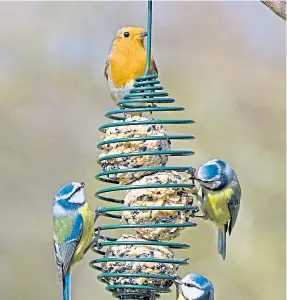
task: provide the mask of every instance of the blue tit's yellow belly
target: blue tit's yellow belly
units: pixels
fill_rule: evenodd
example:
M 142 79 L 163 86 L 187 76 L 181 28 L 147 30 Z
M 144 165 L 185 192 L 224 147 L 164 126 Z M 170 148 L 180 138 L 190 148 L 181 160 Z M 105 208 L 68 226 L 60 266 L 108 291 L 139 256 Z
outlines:
M 231 188 L 227 188 L 221 191 L 211 191 L 206 194 L 206 200 L 204 203 L 204 209 L 206 212 L 210 220 L 214 222 L 218 227 L 223 228 L 225 224 L 229 221 L 230 217 L 230 213 L 228 207 L 228 201 L 232 195 L 233 192 Z
M 74 264 L 83 258 L 84 252 L 90 244 L 92 242 L 94 230 L 94 218 L 93 213 L 89 208 L 87 203 L 85 203 L 85 205 L 78 210 L 81 215 L 82 215 L 83 219 L 83 233 L 74 255 L 72 264 Z

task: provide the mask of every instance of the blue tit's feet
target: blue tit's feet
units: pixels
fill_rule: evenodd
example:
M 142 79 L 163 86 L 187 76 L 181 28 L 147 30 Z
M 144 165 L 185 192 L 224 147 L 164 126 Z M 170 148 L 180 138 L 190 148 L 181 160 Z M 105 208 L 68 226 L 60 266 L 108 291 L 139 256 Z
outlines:
M 200 208 L 197 206 L 193 206 L 192 210 L 191 211 L 190 217 L 193 218 L 197 216 L 196 214 L 200 211 Z
M 94 223 L 95 224 L 97 220 L 102 214 L 100 211 L 100 207 L 101 209 L 100 205 L 99 208 L 98 206 L 95 212 Z
M 209 218 L 207 214 L 207 213 L 203 216 L 203 220 L 208 220 Z
M 176 299 L 178 299 L 180 295 L 180 291 L 181 279 L 178 275 L 177 277 L 174 281 L 174 282 L 176 289 Z
M 95 239 L 93 239 L 93 240 L 88 246 L 84 252 L 84 256 L 85 255 L 94 243 Z

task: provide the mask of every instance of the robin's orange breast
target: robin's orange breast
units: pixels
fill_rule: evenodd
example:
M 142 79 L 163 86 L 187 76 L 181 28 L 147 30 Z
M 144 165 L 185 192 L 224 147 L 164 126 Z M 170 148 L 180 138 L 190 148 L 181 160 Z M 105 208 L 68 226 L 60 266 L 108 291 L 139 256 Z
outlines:
M 112 54 L 110 60 L 110 78 L 114 84 L 118 88 L 124 86 L 129 83 L 137 77 L 144 75 L 145 70 L 146 66 L 146 52 L 145 48 L 141 47 L 134 47 L 136 48 L 131 48 L 124 51 L 119 51 L 122 49 L 115 50 Z

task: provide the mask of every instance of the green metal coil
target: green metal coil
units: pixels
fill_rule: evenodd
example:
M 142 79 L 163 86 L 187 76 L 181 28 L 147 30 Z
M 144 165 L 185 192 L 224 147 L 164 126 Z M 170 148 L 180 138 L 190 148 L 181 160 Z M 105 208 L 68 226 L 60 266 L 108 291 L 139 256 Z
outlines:
M 144 76 L 136 78 L 133 89 L 118 102 L 119 109 L 111 110 L 104 115 L 109 119 L 120 121 L 125 120 L 125 113 L 137 112 L 142 113 L 183 111 L 185 107 L 177 106 L 161 106 L 165 104 L 173 104 L 175 99 L 168 97 L 168 93 L 164 92 L 156 74 L 148 74 L 150 66 L 151 48 L 152 1 L 148 0 L 148 7 L 147 64 Z M 95 197 L 102 201 L 123 204 L 125 200 L 106 195 L 104 194 L 133 189 L 156 188 L 177 188 L 181 187 L 192 188 L 194 184 L 156 184 L 134 185 L 118 185 L 118 181 L 108 178 L 109 175 L 121 173 L 149 171 L 156 172 L 175 171 L 190 174 L 192 167 L 174 166 L 160 166 L 158 167 L 148 167 L 124 169 L 116 169 L 108 171 L 103 171 L 95 175 L 96 179 L 103 182 L 117 184 L 116 186 L 100 189 L 95 193 Z M 172 242 L 156 241 L 118 241 L 114 237 L 103 235 L 103 231 L 120 229 L 148 228 L 169 227 L 169 228 L 186 227 L 195 227 L 196 223 L 192 222 L 188 222 L 181 224 L 167 223 L 153 224 L 132 224 L 102 225 L 95 228 L 95 238 L 91 250 L 100 255 L 105 255 L 103 248 L 116 245 L 145 245 L 164 246 L 175 249 L 184 249 L 190 246 L 187 244 Z M 114 297 L 121 299 L 142 299 L 144 300 L 155 299 L 151 297 L 159 297 L 159 293 L 166 293 L 170 292 L 169 287 L 165 288 L 143 285 L 116 285 L 108 284 L 106 289 L 112 292 Z M 182 207 L 176 206 L 168 207 L 156 206 L 128 207 L 118 206 L 116 207 L 99 207 L 96 212 L 96 217 L 95 221 L 101 216 L 116 219 L 121 219 L 121 212 L 129 210 L 158 210 L 191 211 L 194 218 L 199 209 L 197 206 L 186 206 Z M 172 263 L 178 265 L 184 265 L 188 264 L 188 259 L 175 259 L 137 258 L 127 258 L 105 257 L 95 259 L 90 262 L 90 266 L 95 269 L 102 272 L 101 263 L 127 261 Z M 109 128 L 129 125 L 131 126 L 153 124 L 171 124 L 176 125 L 193 124 L 194 120 L 182 120 L 160 119 L 158 120 L 150 120 L 127 122 L 114 122 L 103 125 L 99 127 L 100 132 L 105 132 Z M 159 150 L 155 151 L 124 153 L 104 156 L 98 159 L 98 164 L 105 160 L 123 157 L 164 154 L 170 156 L 189 156 L 195 153 L 190 150 Z M 148 140 L 158 140 L 162 139 L 177 140 L 185 140 L 194 139 L 194 136 L 180 134 L 178 135 L 172 135 L 141 137 L 125 139 L 116 139 L 105 141 L 100 141 L 97 146 L 101 150 L 103 145 L 114 143 Z M 119 277 L 140 277 L 162 279 L 173 281 L 176 277 L 173 275 L 164 275 L 140 273 L 102 273 L 97 278 L 104 283 L 106 278 Z

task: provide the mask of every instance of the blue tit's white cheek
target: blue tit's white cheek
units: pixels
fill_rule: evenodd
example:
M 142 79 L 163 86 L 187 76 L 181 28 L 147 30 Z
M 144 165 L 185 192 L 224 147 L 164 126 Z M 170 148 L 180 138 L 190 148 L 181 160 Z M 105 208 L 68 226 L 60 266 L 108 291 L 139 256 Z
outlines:
M 65 216 L 67 212 L 65 208 L 64 208 L 56 202 L 55 203 L 53 206 L 53 215 L 54 217 L 58 217 Z
M 76 203 L 81 204 L 85 202 L 84 188 L 83 190 L 83 188 L 77 192 L 73 195 L 69 201 L 69 202 L 74 203 Z
M 204 178 L 204 173 L 202 172 L 202 168 L 199 168 L 195 174 L 195 177 L 199 179 L 199 180 L 203 180 Z
M 211 189 L 215 189 L 219 187 L 222 183 L 221 181 L 216 181 L 211 185 Z
M 183 285 L 182 287 L 182 291 L 185 298 L 189 300 L 195 300 L 204 295 L 204 291 L 201 290 L 196 287 L 188 287 Z

